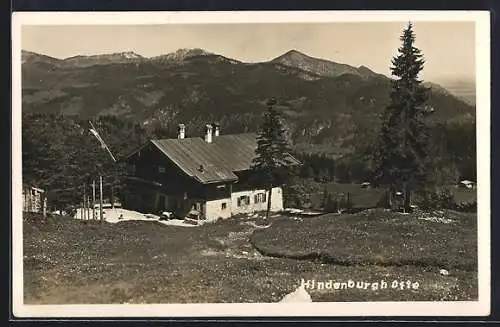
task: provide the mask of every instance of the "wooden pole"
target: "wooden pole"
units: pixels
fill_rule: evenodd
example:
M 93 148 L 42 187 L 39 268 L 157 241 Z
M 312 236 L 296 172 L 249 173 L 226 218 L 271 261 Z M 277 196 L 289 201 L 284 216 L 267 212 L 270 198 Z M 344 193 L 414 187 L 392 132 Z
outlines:
M 268 190 L 268 197 L 267 201 L 268 201 L 267 205 L 266 216 L 266 220 L 268 220 L 270 216 L 271 206 L 272 191 L 272 187 L 274 186 L 270 186 Z
M 100 220 L 103 221 L 103 198 L 102 181 L 102 176 L 100 176 Z
M 347 192 L 347 213 L 350 213 L 351 211 L 351 193 L 349 192 Z
M 31 204 L 31 188 L 26 188 L 27 195 L 27 199 L 25 207 L 25 209 L 27 212 L 31 212 L 32 211 L 31 208 L 32 207 Z
M 387 191 L 387 205 L 389 209 L 392 209 L 392 188 L 389 188 Z
M 28 212 L 32 212 L 33 211 L 32 198 L 32 190 L 30 187 L 29 192 L 29 198 L 28 205 L 29 203 Z
M 87 205 L 88 203 L 87 210 L 87 219 L 90 220 L 91 216 L 91 211 L 89 210 L 91 210 L 90 206 L 91 202 L 90 197 L 89 195 L 87 198 Z
M 82 220 L 86 219 L 86 187 L 84 183 L 83 188 L 83 201 L 82 216 Z
M 116 162 L 116 160 L 115 158 L 108 147 L 105 143 L 103 139 L 97 134 L 98 135 L 95 135 L 101 143 L 101 144 L 107 151 L 111 157 L 114 162 Z M 97 129 L 94 126 L 90 120 L 89 122 L 93 130 L 97 133 Z
M 409 213 L 411 209 L 411 191 L 407 183 L 405 183 L 404 188 L 404 210 L 405 214 L 407 212 Z
M 333 172 L 334 170 L 333 175 L 333 184 L 336 184 L 336 177 L 337 173 L 336 160 L 334 160 L 333 163 L 333 168 L 334 166 Z
M 42 198 L 42 214 L 44 218 L 45 218 L 47 214 L 46 197 L 45 193 L 42 193 L 41 200 Z
M 94 179 L 92 185 L 93 189 L 93 193 L 92 208 L 92 219 L 95 220 L 96 220 L 96 214 L 95 210 L 96 196 L 95 181 Z

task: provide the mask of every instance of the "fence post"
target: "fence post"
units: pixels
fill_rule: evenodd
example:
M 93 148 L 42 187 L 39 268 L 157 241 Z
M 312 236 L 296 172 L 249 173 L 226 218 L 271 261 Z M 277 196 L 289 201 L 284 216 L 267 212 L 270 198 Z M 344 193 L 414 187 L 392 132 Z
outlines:
M 91 200 L 90 196 L 88 196 L 87 201 L 88 205 L 87 212 L 87 220 L 90 220 L 91 218 L 91 210 L 90 212 L 91 207 L 90 209 Z
M 349 192 L 347 192 L 347 213 L 351 213 L 351 193 Z
M 28 194 L 27 198 L 26 209 L 24 209 L 28 212 L 31 212 L 31 188 L 27 188 L 27 196 Z
M 85 183 L 83 186 L 83 200 L 82 205 L 83 203 L 82 212 L 82 220 L 85 220 L 86 212 L 86 194 Z
M 95 180 L 93 180 L 92 183 L 93 191 L 92 208 L 92 219 L 95 220 L 96 218 L 95 205 L 96 199 Z
M 104 218 L 103 215 L 103 195 L 102 178 L 102 174 L 100 177 L 100 219 L 102 222 Z
M 42 213 L 43 217 L 45 218 L 47 214 L 47 204 L 46 197 L 45 193 L 42 193 L 41 197 Z

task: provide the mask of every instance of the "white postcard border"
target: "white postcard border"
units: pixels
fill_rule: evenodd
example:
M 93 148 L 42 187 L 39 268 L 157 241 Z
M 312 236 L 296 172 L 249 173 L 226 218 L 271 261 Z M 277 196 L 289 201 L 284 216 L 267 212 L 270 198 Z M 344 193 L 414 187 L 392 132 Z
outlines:
M 327 316 L 485 316 L 490 314 L 490 253 L 490 19 L 488 11 L 344 11 L 331 12 L 295 11 L 270 12 L 227 12 L 15 12 L 12 17 L 12 211 L 12 266 L 13 314 L 17 317 L 201 317 L 246 317 Z M 328 302 L 322 303 L 192 304 L 102 305 L 24 305 L 23 300 L 23 268 L 22 207 L 21 96 L 21 25 L 82 25 L 179 24 L 228 23 L 261 23 L 372 22 L 395 21 L 410 21 L 470 21 L 476 23 L 476 117 L 477 121 L 478 249 L 478 301 L 446 302 Z

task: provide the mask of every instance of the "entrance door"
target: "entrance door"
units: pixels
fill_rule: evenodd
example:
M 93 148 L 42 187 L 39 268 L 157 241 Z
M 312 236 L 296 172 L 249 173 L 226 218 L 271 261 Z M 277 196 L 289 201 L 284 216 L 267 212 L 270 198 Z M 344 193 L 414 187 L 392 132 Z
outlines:
M 158 206 L 158 210 L 163 211 L 161 212 L 165 211 L 166 207 L 165 202 L 166 204 L 166 199 L 165 195 L 161 194 L 159 195 Z

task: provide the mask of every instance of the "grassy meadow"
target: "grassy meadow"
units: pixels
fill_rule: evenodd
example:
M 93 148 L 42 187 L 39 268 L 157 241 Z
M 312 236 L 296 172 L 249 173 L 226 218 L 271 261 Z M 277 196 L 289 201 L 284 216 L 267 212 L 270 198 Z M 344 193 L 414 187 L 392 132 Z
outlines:
M 477 299 L 477 251 L 476 214 L 445 211 L 421 215 L 416 214 L 404 215 L 378 210 L 371 210 L 349 215 L 327 215 L 311 218 L 290 217 L 278 215 L 265 222 L 262 218 L 235 218 L 196 227 L 165 226 L 156 222 L 140 221 L 128 221 L 115 224 L 76 220 L 68 217 L 55 216 L 44 219 L 25 214 L 23 231 L 24 253 L 24 300 L 26 304 L 152 303 L 181 303 L 276 302 L 295 289 L 304 280 L 322 280 L 379 282 L 405 281 L 418 282 L 419 289 L 383 289 L 309 290 L 312 301 L 416 301 L 471 300 Z M 439 274 L 441 269 L 447 269 L 448 275 Z

